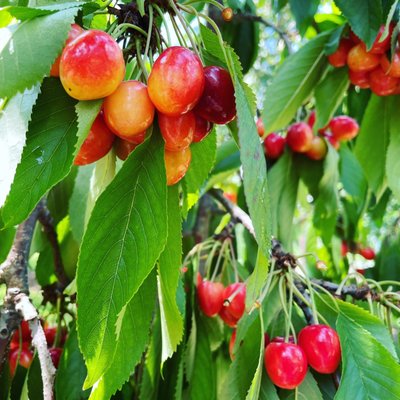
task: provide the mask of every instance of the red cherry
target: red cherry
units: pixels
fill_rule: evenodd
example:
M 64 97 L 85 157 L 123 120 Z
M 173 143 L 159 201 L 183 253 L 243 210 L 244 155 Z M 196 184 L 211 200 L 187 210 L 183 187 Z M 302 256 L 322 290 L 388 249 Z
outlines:
M 394 54 L 393 56 L 393 60 L 391 62 L 389 59 L 385 53 L 381 58 L 380 63 L 380 64 L 384 72 L 390 76 L 396 78 L 400 78 L 400 49 L 397 49 Z
M 352 84 L 358 86 L 363 89 L 366 89 L 370 87 L 369 78 L 369 72 L 359 71 L 359 72 L 349 69 L 349 78 Z
M 26 343 L 30 344 L 31 340 L 31 332 L 29 327 L 29 323 L 26 321 L 22 321 L 20 325 L 20 329 L 18 328 L 15 331 L 11 340 L 11 342 L 16 344 L 16 348 L 20 347 L 19 346 L 20 340 L 20 331 L 21 328 L 21 333 L 22 343 Z
M 274 337 L 271 341 L 271 342 L 280 343 L 285 343 L 285 338 L 281 336 L 276 336 L 278 337 Z M 294 338 L 291 334 L 288 339 L 288 342 L 293 344 L 295 343 L 294 340 Z
M 293 389 L 299 386 L 304 379 L 307 373 L 307 362 L 306 355 L 302 348 L 296 344 L 271 342 L 266 348 L 264 362 L 267 373 L 273 383 L 277 386 L 284 389 Z
M 349 36 L 350 40 L 355 44 L 357 44 L 361 43 L 361 39 L 350 29 Z
M 229 352 L 231 360 L 233 361 L 235 357 L 233 351 L 236 338 L 236 328 L 232 333 L 229 344 Z
M 218 315 L 224 322 L 226 324 L 231 327 L 236 327 L 238 320 L 238 319 L 231 314 L 227 309 L 228 308 L 223 306 L 220 311 Z
M 122 51 L 118 44 L 108 33 L 98 30 L 89 30 L 82 33 L 66 46 L 63 51 L 60 62 L 60 77 L 62 85 L 68 94 L 72 97 L 79 100 L 88 100 L 99 99 L 107 96 L 114 92 L 123 80 L 125 73 L 125 65 Z
M 263 122 L 261 118 L 262 117 L 259 117 L 256 122 L 256 126 L 258 134 L 261 138 L 264 136 L 265 132 L 265 127 Z
M 80 149 L 74 161 L 74 165 L 84 165 L 92 163 L 98 160 L 106 155 L 112 147 L 115 137 L 115 136 L 108 127 L 105 123 L 101 112 L 96 118 L 93 123 L 88 135 L 85 140 Z
M 268 333 L 265 333 L 264 336 L 264 346 L 266 347 L 271 341 L 269 336 Z
M 53 346 L 55 339 L 57 331 L 57 327 L 46 327 L 44 328 L 44 332 L 46 339 L 46 340 L 48 347 L 49 347 Z
M 266 157 L 273 160 L 277 159 L 283 154 L 286 142 L 285 138 L 275 133 L 271 133 L 265 138 L 264 142 L 264 146 Z
M 312 140 L 311 146 L 309 150 L 305 153 L 306 156 L 313 160 L 321 160 L 326 157 L 327 151 L 327 145 L 324 139 L 319 136 L 315 136 Z
M 123 161 L 127 159 L 129 155 L 138 145 L 129 141 L 117 137 L 114 143 L 114 149 L 117 157 Z
M 331 65 L 337 68 L 345 66 L 347 62 L 347 58 L 349 51 L 353 48 L 354 44 L 351 40 L 346 38 L 342 38 L 339 43 L 339 45 L 336 51 L 335 52 L 328 56 L 328 60 Z
M 59 363 L 63 350 L 62 348 L 53 348 L 49 350 L 49 351 L 53 364 L 56 369 L 58 368 Z
M 311 129 L 313 128 L 316 121 L 316 113 L 314 109 L 310 114 L 307 120 L 307 122 Z
M 204 67 L 205 82 L 204 91 L 195 109 L 195 112 L 205 119 L 216 124 L 225 124 L 233 120 L 236 116 L 236 109 L 233 84 L 229 72 L 222 68 L 217 66 Z
M 324 133 L 324 137 L 327 139 L 334 149 L 339 150 L 340 146 L 340 142 L 334 137 L 330 134 L 328 133 Z
M 160 113 L 158 115 L 158 120 L 161 133 L 165 143 L 165 149 L 169 151 L 181 151 L 189 147 L 192 142 L 196 124 L 195 116 L 193 112 L 188 112 L 188 113 L 175 117 L 164 115 Z
M 200 308 L 207 317 L 212 317 L 218 314 L 222 307 L 224 298 L 223 299 L 224 287 L 222 283 L 203 280 L 197 287 L 197 296 Z
M 349 251 L 349 249 L 347 243 L 344 241 L 342 241 L 341 246 L 341 253 L 342 257 L 345 257 Z
M 299 344 L 305 353 L 309 364 L 313 369 L 320 373 L 327 374 L 331 374 L 337 369 L 341 359 L 341 351 L 339 338 L 335 330 L 326 325 L 318 324 L 320 325 L 311 325 L 304 328 L 300 331 L 298 338 Z
M 213 127 L 212 123 L 199 116 L 195 114 L 195 121 L 196 119 L 195 125 L 195 129 L 193 137 L 193 142 L 199 142 L 206 138 L 211 131 Z
M 239 282 L 230 285 L 226 287 L 224 291 L 223 296 L 225 302 L 231 295 L 235 294 L 233 298 L 228 306 L 222 306 L 232 315 L 239 320 L 242 316 L 244 312 L 245 308 L 246 286 L 244 283 Z
M 231 201 L 232 203 L 237 204 L 237 194 L 234 192 L 224 192 L 224 197 Z
M 303 122 L 299 122 L 294 124 L 289 127 L 286 139 L 289 147 L 295 152 L 303 153 L 309 150 L 311 146 L 312 142 L 314 136 L 312 130 L 308 124 Z
M 358 134 L 359 128 L 357 121 L 350 117 L 346 116 L 333 117 L 329 124 L 330 129 L 332 134 L 335 139 L 342 141 L 347 141 L 353 139 Z
M 76 24 L 72 24 L 69 32 L 68 35 L 65 45 L 67 45 L 82 33 L 84 32 L 84 29 L 80 27 L 80 26 Z M 57 57 L 52 66 L 50 72 L 50 76 L 55 77 L 59 77 L 60 73 L 59 72 L 61 56 Z
M 389 26 L 389 32 L 385 39 L 381 42 L 380 40 L 385 29 L 385 25 L 382 25 L 379 30 L 376 38 L 374 42 L 370 51 L 370 53 L 375 54 L 382 54 L 389 50 L 390 49 L 390 45 L 392 33 L 394 28 L 394 24 L 391 23 Z
M 385 96 L 389 95 L 394 94 L 400 82 L 398 78 L 391 77 L 390 75 L 386 74 L 382 68 L 378 67 L 369 74 L 370 87 L 372 91 L 379 96 Z
M 17 368 L 17 361 L 19 356 L 19 365 L 27 369 L 30 367 L 33 357 L 33 355 L 30 350 L 24 347 L 21 350 L 17 349 L 11 350 L 9 354 L 9 362 L 10 372 L 11 376 L 14 376 L 16 368 Z
M 371 71 L 372 70 L 379 65 L 380 59 L 378 55 L 367 52 L 364 44 L 360 43 L 351 49 L 348 54 L 347 63 L 350 69 L 354 71 L 361 72 Z
M 375 251 L 370 247 L 366 247 L 364 248 L 360 248 L 358 251 L 358 253 L 366 259 L 369 260 L 374 260 L 376 255 L 375 256 Z
M 167 49 L 160 55 L 154 64 L 148 80 L 148 89 L 150 97 L 154 105 L 161 113 L 171 116 L 178 116 L 191 110 L 195 106 L 203 92 L 205 80 L 203 67 L 199 58 L 191 51 L 183 47 L 175 46 Z
M 190 147 L 185 149 L 177 152 L 173 152 L 166 150 L 164 152 L 165 167 L 166 169 L 167 185 L 170 186 L 175 184 L 183 178 L 187 171 L 189 167 L 191 159 L 191 152 Z

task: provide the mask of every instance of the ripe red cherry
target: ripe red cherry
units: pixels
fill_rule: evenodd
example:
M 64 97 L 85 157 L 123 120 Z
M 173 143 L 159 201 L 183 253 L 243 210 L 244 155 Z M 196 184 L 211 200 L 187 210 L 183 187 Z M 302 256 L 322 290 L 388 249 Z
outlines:
M 188 113 L 175 117 L 164 115 L 160 113 L 158 115 L 158 120 L 161 133 L 165 143 L 165 149 L 169 151 L 180 151 L 189 147 L 192 142 L 196 124 L 195 116 L 193 112 L 188 112 Z
M 166 172 L 167 182 L 168 186 L 174 185 L 182 179 L 186 173 L 189 167 L 191 159 L 191 152 L 190 147 L 185 149 L 177 152 L 172 152 L 165 149 L 164 155 Z
M 116 135 L 113 134 L 105 123 L 101 112 L 96 118 L 93 123 L 88 135 L 81 147 L 74 161 L 74 165 L 84 165 L 92 163 L 98 160 L 106 155 L 112 147 Z
M 367 72 L 359 71 L 359 72 L 349 69 L 349 78 L 352 84 L 358 86 L 363 89 L 366 89 L 370 87 L 369 78 L 369 72 Z
M 350 117 L 346 116 L 333 117 L 329 124 L 330 129 L 332 134 L 335 139 L 342 141 L 347 141 L 353 139 L 358 134 L 359 128 L 357 121 Z
M 229 352 L 231 360 L 233 361 L 235 357 L 233 351 L 236 338 L 236 328 L 232 333 L 229 344 Z
M 349 249 L 347 243 L 344 241 L 342 241 L 341 246 L 341 253 L 342 257 L 345 257 L 349 251 Z
M 360 248 L 358 251 L 358 253 L 366 259 L 369 260 L 374 260 L 375 258 L 375 251 L 370 247 L 366 247 L 364 248 Z
M 154 105 L 161 113 L 171 116 L 178 116 L 191 110 L 196 104 L 203 92 L 205 80 L 203 67 L 199 58 L 191 51 L 183 47 L 175 46 L 167 49 L 160 55 L 154 64 L 148 80 L 148 89 L 150 97 Z
M 57 327 L 46 327 L 44 328 L 44 332 L 46 339 L 46 340 L 48 347 L 49 347 L 53 346 L 55 339 L 57 331 Z
M 19 358 L 19 365 L 27 369 L 30 367 L 33 358 L 33 354 L 32 353 L 28 348 L 24 347 L 22 347 L 21 351 L 18 349 L 11 350 L 9 354 L 9 362 L 10 372 L 11 376 L 14 376 L 17 366 L 18 356 Z
M 275 133 L 271 133 L 265 138 L 264 142 L 264 146 L 266 157 L 273 160 L 277 159 L 283 154 L 286 142 L 285 138 Z
M 370 87 L 373 92 L 379 96 L 385 96 L 389 95 L 394 94 L 396 90 L 399 83 L 399 78 L 395 78 L 385 73 L 381 67 L 378 67 L 370 73 L 369 78 L 370 83 Z
M 307 361 L 306 354 L 300 346 L 290 343 L 271 342 L 266 348 L 264 362 L 267 373 L 273 383 L 277 386 L 284 389 L 293 389 L 299 386 L 303 381 L 307 373 Z
M 114 92 L 123 80 L 125 73 L 125 65 L 122 51 L 118 44 L 108 33 L 98 30 L 88 30 L 78 36 L 64 48 L 60 62 L 60 78 L 63 86 L 67 93 L 72 97 L 79 100 L 90 100 L 102 98 L 107 96 Z
M 216 124 L 225 124 L 233 120 L 236 116 L 236 109 L 233 84 L 229 72 L 222 68 L 217 66 L 204 67 L 205 84 L 203 93 L 195 109 L 196 113 L 205 119 Z
M 347 62 L 348 65 L 351 70 L 359 72 L 371 71 L 372 70 L 379 65 L 380 59 L 378 55 L 367 52 L 364 44 L 360 43 L 352 48 L 348 53 Z
M 316 121 L 316 113 L 314 109 L 310 114 L 307 120 L 307 122 L 311 129 L 313 128 Z
M 246 287 L 244 283 L 237 282 L 226 287 L 224 291 L 223 296 L 224 301 L 227 301 L 232 294 L 236 293 L 234 297 L 231 301 L 229 305 L 224 304 L 219 313 L 220 317 L 230 326 L 235 326 L 237 322 L 242 316 L 244 312 L 245 308 Z
M 324 133 L 324 137 L 327 139 L 334 149 L 339 150 L 340 146 L 340 142 L 334 137 L 329 133 Z
M 103 104 L 104 116 L 106 123 L 113 132 L 124 139 L 136 142 L 134 137 L 138 135 L 143 135 L 143 132 L 151 126 L 154 118 L 155 109 L 150 99 L 146 85 L 138 81 L 132 80 L 122 82 L 114 93 L 106 98 Z
M 13 347 L 18 348 L 20 343 L 20 330 L 21 328 L 21 339 L 22 343 L 26 343 L 30 344 L 31 340 L 31 332 L 29 327 L 29 323 L 26 321 L 22 321 L 20 325 L 20 329 L 18 327 L 15 331 L 12 337 L 11 342 L 11 347 Z
M 213 124 L 198 115 L 195 114 L 195 121 L 196 119 L 195 125 L 195 129 L 193 137 L 193 142 L 199 142 L 206 138 L 212 129 L 213 128 Z
M 312 130 L 308 124 L 303 122 L 299 122 L 294 124 L 289 127 L 286 139 L 289 147 L 295 152 L 303 153 L 309 150 L 311 146 L 312 142 L 314 136 Z
M 380 63 L 380 64 L 384 72 L 390 76 L 396 78 L 400 78 L 400 49 L 397 49 L 394 54 L 393 56 L 393 60 L 391 62 L 389 59 L 385 53 L 381 58 Z
M 68 35 L 65 45 L 67 45 L 82 33 L 84 32 L 83 28 L 76 24 L 72 24 L 69 32 Z M 59 77 L 60 73 L 59 72 L 61 56 L 57 57 L 52 66 L 50 72 L 50 76 L 55 77 Z
M 380 40 L 385 29 L 385 25 L 382 25 L 379 30 L 376 38 L 374 42 L 370 51 L 370 53 L 375 54 L 382 54 L 389 50 L 390 48 L 390 44 L 392 33 L 394 28 L 394 24 L 390 24 L 389 27 L 389 32 L 385 39 L 381 42 Z
M 197 287 L 197 296 L 200 308 L 206 316 L 211 317 L 216 316 L 222 307 L 224 298 L 223 299 L 224 288 L 223 284 L 218 282 L 206 281 L 203 280 Z
M 59 363 L 63 350 L 62 348 L 51 348 L 49 351 L 53 364 L 56 369 L 58 368 Z
M 339 338 L 335 330 L 326 325 L 317 324 L 308 326 L 302 329 L 299 334 L 298 339 L 300 347 L 304 350 L 309 364 L 316 371 L 323 374 L 329 374 L 334 372 L 337 368 L 341 359 L 341 351 Z
M 342 38 L 339 43 L 339 45 L 336 51 L 330 55 L 328 56 L 328 60 L 331 65 L 337 68 L 338 67 L 342 67 L 346 65 L 347 61 L 347 57 L 349 52 L 354 45 L 354 44 L 351 40 L 346 38 Z
M 326 157 L 327 151 L 327 145 L 324 139 L 319 136 L 315 136 L 312 140 L 311 146 L 309 150 L 305 153 L 306 156 L 313 160 L 321 160 Z
M 138 145 L 129 141 L 117 137 L 114 143 L 114 149 L 117 157 L 123 161 L 127 159 L 129 155 Z
M 261 118 L 262 117 L 259 117 L 256 122 L 256 126 L 258 134 L 261 138 L 264 136 L 265 132 L 265 127 L 263 122 Z
M 220 311 L 218 315 L 224 322 L 224 323 L 230 327 L 235 328 L 237 324 L 238 320 L 237 318 L 232 315 L 229 311 L 227 311 L 226 307 L 223 306 Z

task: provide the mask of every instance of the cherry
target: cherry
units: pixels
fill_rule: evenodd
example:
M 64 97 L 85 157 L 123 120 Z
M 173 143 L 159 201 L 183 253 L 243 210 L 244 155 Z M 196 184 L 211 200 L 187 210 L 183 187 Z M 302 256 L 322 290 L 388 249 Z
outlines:
M 233 351 L 236 338 L 236 328 L 232 333 L 229 344 L 229 352 L 231 360 L 233 361 L 235 357 Z
M 133 144 L 138 145 L 144 142 L 144 141 L 146 137 L 146 131 L 144 131 L 142 132 L 130 137 L 122 136 L 124 135 L 119 135 L 119 139 L 120 138 Z
M 229 72 L 222 68 L 217 66 L 204 67 L 205 83 L 203 94 L 195 108 L 195 112 L 208 121 L 218 124 L 225 124 L 233 120 L 236 116 L 236 109 L 233 84 Z
M 123 139 L 117 137 L 114 143 L 114 149 L 117 156 L 117 157 L 123 161 L 125 161 L 129 155 L 129 154 L 139 145 Z
M 352 84 L 358 86 L 363 89 L 366 89 L 370 87 L 369 78 L 369 72 L 359 71 L 354 71 L 350 69 L 349 70 L 349 78 Z
M 277 159 L 283 154 L 286 142 L 285 138 L 275 133 L 271 133 L 265 138 L 264 142 L 264 146 L 266 157 L 273 160 Z
M 230 22 L 233 18 L 233 12 L 232 8 L 228 7 L 227 7 L 223 9 L 221 13 L 222 17 L 225 22 Z
M 93 122 L 88 135 L 82 145 L 74 161 L 74 165 L 84 165 L 92 163 L 98 160 L 106 155 L 112 147 L 115 137 L 108 127 L 105 123 L 102 114 L 100 113 Z
M 340 146 L 340 142 L 334 137 L 329 133 L 324 133 L 324 137 L 327 139 L 334 149 L 339 150 Z
M 199 142 L 206 138 L 212 129 L 214 125 L 210 122 L 199 116 L 195 114 L 195 129 L 193 137 L 193 142 Z
M 289 127 L 286 139 L 288 145 L 294 152 L 298 152 L 302 153 L 307 151 L 310 149 L 312 142 L 314 136 L 312 130 L 308 124 L 303 122 L 299 122 L 294 124 Z
M 389 95 L 394 94 L 400 81 L 396 78 L 392 77 L 384 72 L 384 71 L 380 66 L 370 73 L 369 78 L 370 83 L 370 87 L 373 92 L 379 96 L 385 96 Z
M 72 97 L 79 100 L 89 100 L 102 98 L 107 96 L 114 92 L 123 80 L 125 73 L 125 65 L 122 51 L 118 44 L 108 33 L 98 30 L 88 30 L 81 34 L 68 44 L 65 47 L 61 56 L 60 65 L 60 78 L 66 92 Z
M 53 349 L 49 349 L 49 351 L 53 364 L 56 369 L 58 368 L 59 363 L 63 350 L 62 348 L 51 348 Z
M 150 99 L 146 85 L 138 81 L 132 80 L 123 82 L 119 86 L 114 93 L 106 98 L 103 104 L 104 116 L 106 122 L 110 129 L 117 135 L 127 140 L 134 140 L 133 137 L 139 135 L 143 135 L 143 132 L 151 126 L 154 118 L 155 109 Z
M 44 332 L 46 339 L 46 340 L 48 347 L 49 347 L 53 346 L 55 339 L 57 331 L 57 327 L 46 327 L 44 328 Z
M 264 345 L 265 347 L 271 342 L 270 337 L 268 334 L 268 333 L 265 332 L 264 335 Z
M 360 43 L 352 48 L 348 53 L 347 62 L 348 65 L 351 70 L 359 72 L 371 71 L 372 70 L 379 65 L 380 61 L 380 57 L 378 55 L 367 52 L 364 44 Z
M 158 115 L 158 121 L 161 133 L 165 143 L 165 149 L 169 151 L 180 151 L 189 147 L 192 142 L 196 124 L 196 119 L 193 112 L 190 112 L 176 117 L 164 115 L 160 113 Z
M 173 46 L 163 51 L 154 64 L 148 80 L 148 89 L 150 97 L 154 105 L 161 113 L 171 116 L 178 116 L 191 110 L 195 106 L 203 91 L 205 80 L 203 67 L 199 58 L 191 51 L 185 48 L 178 46 Z
M 300 332 L 298 338 L 299 344 L 305 353 L 309 364 L 313 369 L 322 374 L 332 374 L 337 368 L 341 359 L 341 351 L 339 338 L 335 330 L 326 325 L 317 324 L 305 327 Z
M 271 341 L 271 342 L 280 343 L 285 343 L 285 338 L 281 336 L 276 336 L 278 337 L 274 337 Z M 288 342 L 293 344 L 295 343 L 294 338 L 291 334 L 288 339 Z
M 354 44 L 351 40 L 346 38 L 342 38 L 339 43 L 339 45 L 336 51 L 330 55 L 328 56 L 328 60 L 331 65 L 337 68 L 338 67 L 342 67 L 346 65 L 347 61 L 347 57 L 349 52 L 352 48 Z
M 235 294 L 234 298 L 230 302 L 227 306 L 224 304 L 219 313 L 220 317 L 230 326 L 235 326 L 237 322 L 242 316 L 244 312 L 245 308 L 246 287 L 244 283 L 237 282 L 226 287 L 224 291 L 223 296 L 224 301 L 227 301 L 231 295 Z
M 224 298 L 223 299 L 224 288 L 223 284 L 218 282 L 207 281 L 203 280 L 197 287 L 197 296 L 200 308 L 206 316 L 211 317 L 216 316 L 222 307 Z
M 18 357 L 19 359 L 19 365 L 27 369 L 29 368 L 32 362 L 33 356 L 32 352 L 27 348 L 23 346 L 21 350 L 17 349 L 11 350 L 9 356 L 9 362 L 10 372 L 11 376 L 14 376 L 17 365 Z
M 172 152 L 165 149 L 164 155 L 166 172 L 167 180 L 167 185 L 171 186 L 175 184 L 181 180 L 184 176 L 188 170 L 191 159 L 191 152 L 189 147 L 185 149 L 178 152 Z
M 361 39 L 350 29 L 349 36 L 350 40 L 355 44 L 357 44 L 361 43 Z
M 314 127 L 316 120 L 316 113 L 314 109 L 310 114 L 307 120 L 307 124 L 309 125 L 311 129 Z
M 234 192 L 224 192 L 224 197 L 231 201 L 232 203 L 237 204 L 237 194 Z
M 393 58 L 391 62 L 385 53 L 381 58 L 380 63 L 380 64 L 384 72 L 390 76 L 396 78 L 400 78 L 400 49 L 397 49 L 393 55 Z
M 231 327 L 236 327 L 238 321 L 239 320 L 235 317 L 223 306 L 220 311 L 219 313 L 219 317 L 224 321 L 224 323 Z
M 319 136 L 315 136 L 312 140 L 311 146 L 309 150 L 305 153 L 306 156 L 313 160 L 321 160 L 326 157 L 327 151 L 327 145 L 324 139 Z
M 364 248 L 360 248 L 358 251 L 358 253 L 366 259 L 369 260 L 374 260 L 376 255 L 375 256 L 375 251 L 370 247 L 366 247 Z
M 84 32 L 84 29 L 80 27 L 80 26 L 76 24 L 72 24 L 71 27 L 70 31 L 68 32 L 68 36 L 65 44 L 67 45 L 82 33 Z M 60 73 L 59 72 L 61 56 L 57 57 L 52 66 L 50 72 L 50 76 L 55 77 L 59 77 Z
M 375 54 L 382 54 L 389 50 L 390 48 L 391 36 L 394 29 L 394 24 L 391 23 L 389 26 L 389 32 L 385 39 L 381 42 L 380 40 L 385 29 L 385 25 L 382 25 L 379 30 L 376 38 L 374 42 L 370 51 L 370 53 Z
M 335 139 L 342 141 L 347 141 L 353 139 L 358 134 L 359 130 L 359 126 L 356 120 L 350 117 L 346 116 L 339 116 L 331 119 L 329 126 L 332 134 Z
M 11 345 L 15 344 L 16 346 L 14 347 L 18 348 L 20 343 L 20 330 L 21 328 L 21 342 L 24 343 L 29 343 L 30 345 L 31 339 L 31 332 L 29 327 L 29 323 L 26 321 L 22 321 L 20 325 L 20 328 L 16 329 L 11 340 Z
M 265 127 L 263 122 L 261 118 L 262 117 L 259 117 L 256 122 L 256 126 L 258 134 L 261 138 L 264 136 L 265 132 Z
M 342 257 L 345 257 L 349 251 L 349 249 L 347 243 L 344 241 L 342 241 L 341 246 L 341 253 Z
M 289 343 L 271 342 L 266 348 L 264 362 L 267 373 L 273 383 L 277 386 L 284 389 L 293 389 L 299 386 L 304 379 L 307 373 L 307 362 L 306 355 L 302 348 L 295 344 Z

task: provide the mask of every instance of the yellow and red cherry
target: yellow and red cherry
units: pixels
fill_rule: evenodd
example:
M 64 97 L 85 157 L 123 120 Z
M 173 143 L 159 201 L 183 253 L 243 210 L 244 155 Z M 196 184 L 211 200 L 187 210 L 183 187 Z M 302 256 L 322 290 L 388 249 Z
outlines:
M 181 151 L 189 147 L 192 142 L 196 124 L 196 119 L 193 112 L 188 112 L 188 113 L 175 117 L 164 115 L 160 113 L 158 115 L 158 121 L 161 133 L 165 143 L 165 149 L 169 151 Z
M 148 89 L 150 97 L 157 110 L 166 115 L 171 116 L 179 116 L 193 109 L 203 92 L 205 80 L 203 67 L 199 58 L 191 51 L 183 47 L 177 46 L 173 46 L 163 51 L 154 64 L 148 79 Z
M 350 69 L 357 72 L 363 72 L 370 71 L 374 69 L 379 65 L 380 61 L 380 56 L 366 51 L 365 44 L 361 43 L 352 48 L 349 52 L 347 59 L 347 63 Z
M 263 121 L 261 117 L 258 117 L 256 122 L 256 126 L 258 134 L 261 138 L 264 136 L 265 132 L 265 127 Z
M 268 159 L 275 160 L 279 158 L 283 153 L 285 148 L 286 140 L 281 136 L 273 132 L 269 134 L 268 134 L 264 141 L 264 146 L 265 154 Z
M 289 147 L 295 152 L 303 153 L 309 150 L 311 146 L 312 142 L 314 136 L 312 130 L 308 124 L 304 122 L 300 122 L 294 124 L 289 127 L 288 132 L 286 137 L 286 141 Z
M 226 124 L 232 121 L 236 116 L 236 108 L 233 83 L 229 72 L 222 68 L 217 66 L 209 66 L 204 68 L 205 84 L 203 93 L 198 103 L 195 108 L 195 113 L 207 120 L 216 124 Z
M 311 146 L 307 152 L 305 154 L 307 157 L 311 159 L 316 161 L 321 160 L 326 156 L 328 150 L 327 145 L 324 139 L 319 136 L 315 136 L 312 140 Z
M 392 22 L 389 26 L 389 30 L 388 34 L 385 38 L 385 39 L 381 41 L 381 38 L 383 34 L 385 29 L 385 25 L 382 25 L 379 30 L 376 38 L 370 50 L 370 53 L 379 55 L 384 53 L 390 49 L 390 45 L 392 33 L 395 25 Z
M 99 114 L 94 121 L 87 136 L 80 149 L 74 161 L 74 165 L 84 165 L 92 163 L 103 157 L 109 152 L 112 147 L 115 137 L 104 121 L 102 113 Z
M 400 78 L 400 49 L 397 49 L 393 55 L 392 60 L 391 62 L 385 53 L 384 55 L 383 55 L 380 61 L 380 64 L 384 72 L 390 76 L 396 78 Z
M 369 74 L 369 78 L 370 88 L 372 92 L 379 96 L 386 96 L 391 95 L 395 93 L 400 81 L 399 78 L 395 78 L 385 73 L 383 69 L 380 66 L 374 70 Z
M 165 149 L 164 155 L 166 172 L 167 181 L 167 185 L 170 186 L 175 184 L 179 182 L 185 175 L 189 167 L 191 159 L 191 151 L 189 146 L 185 149 L 180 151 L 174 152 L 169 151 Z
M 363 89 L 366 89 L 370 87 L 369 76 L 369 72 L 367 71 L 354 71 L 350 69 L 349 70 L 349 76 L 350 82 L 354 85 L 358 86 Z
M 359 130 L 359 126 L 356 120 L 350 117 L 346 116 L 339 116 L 331 119 L 329 126 L 332 136 L 336 139 L 342 141 L 347 141 L 353 139 L 358 134 Z
M 137 142 L 136 136 L 142 136 L 144 131 L 148 129 L 153 122 L 155 111 L 154 106 L 150 99 L 146 85 L 141 82 L 134 80 L 122 82 L 116 90 L 109 96 L 105 100 L 103 104 L 104 116 L 105 121 L 109 128 L 118 136 L 126 140 Z
M 118 44 L 108 33 L 98 30 L 88 30 L 78 36 L 65 47 L 61 56 L 60 65 L 60 77 L 62 85 L 68 94 L 72 97 L 79 100 L 88 100 L 99 99 L 107 96 L 114 92 L 123 80 L 125 73 L 125 65 L 122 51 Z
M 348 54 L 354 45 L 354 44 L 351 40 L 346 38 L 342 38 L 339 43 L 339 45 L 336 51 L 328 56 L 328 61 L 332 66 L 336 67 L 336 68 L 345 66 L 347 62 L 347 58 Z
M 197 143 L 201 141 L 206 138 L 211 131 L 213 127 L 213 124 L 196 114 L 195 115 L 195 129 L 193 137 L 193 142 Z

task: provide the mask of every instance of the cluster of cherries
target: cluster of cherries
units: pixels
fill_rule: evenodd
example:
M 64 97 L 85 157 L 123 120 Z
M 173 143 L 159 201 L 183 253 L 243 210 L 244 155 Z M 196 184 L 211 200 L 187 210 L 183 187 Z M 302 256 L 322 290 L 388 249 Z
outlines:
M 33 357 L 31 341 L 31 333 L 28 322 L 22 321 L 19 328 L 15 332 L 12 337 L 10 342 L 9 363 L 11 377 L 14 376 L 18 364 L 24 368 L 28 369 L 32 363 Z M 56 327 L 48 326 L 45 322 L 44 331 L 51 358 L 54 366 L 58 368 L 63 349 L 60 347 L 54 347 L 56 339 L 57 329 Z M 62 346 L 65 342 L 67 334 L 65 330 L 62 329 L 60 337 L 60 345 Z
M 391 37 L 394 29 L 394 25 L 390 23 L 388 35 L 382 40 L 385 27 L 382 25 L 374 42 L 370 50 L 368 52 L 365 44 L 351 30 L 348 38 L 345 37 L 340 40 L 337 50 L 332 54 L 328 56 L 329 63 L 333 66 L 337 68 L 343 67 L 347 65 L 349 69 L 349 78 L 351 83 L 363 89 L 370 88 L 372 92 L 379 96 L 386 96 L 396 94 L 400 94 L 400 48 L 396 48 L 391 57 L 387 54 L 391 46 Z
M 313 160 L 321 160 L 327 155 L 327 146 L 326 139 L 338 151 L 341 141 L 348 141 L 353 139 L 358 134 L 359 128 L 357 121 L 350 117 L 343 115 L 332 118 L 328 124 L 323 128 L 318 130 L 318 134 L 314 136 L 313 129 L 316 119 L 316 114 L 313 110 L 309 116 L 307 122 L 297 122 L 288 127 L 286 138 L 274 132 L 270 133 L 264 138 L 265 134 L 265 128 L 262 119 L 259 117 L 256 124 L 259 136 L 264 139 L 264 150 L 267 158 L 271 160 L 276 160 L 283 154 L 286 144 L 290 147 L 293 152 L 305 154 L 309 158 Z
M 350 245 L 345 241 L 342 241 L 341 250 L 342 256 L 344 257 L 349 253 L 355 253 L 359 254 L 367 260 L 374 260 L 376 255 L 374 249 L 370 247 L 365 247 L 360 244 Z
M 115 40 L 108 33 L 97 30 L 85 30 L 73 23 L 61 56 L 55 62 L 51 69 L 51 76 L 60 77 L 63 87 L 70 96 L 79 100 L 105 99 L 100 113 L 95 120 L 87 137 L 74 161 L 75 165 L 85 165 L 96 161 L 106 155 L 114 145 L 117 156 L 123 160 L 141 143 L 145 140 L 147 130 L 153 123 L 157 111 L 159 127 L 165 143 L 165 162 L 168 186 L 175 184 L 185 175 L 191 160 L 190 143 L 202 141 L 211 130 L 214 124 L 225 124 L 236 118 L 236 110 L 233 84 L 229 72 L 218 66 L 203 67 L 199 57 L 187 48 L 176 46 L 168 48 L 160 54 L 153 66 L 148 79 L 148 85 L 136 80 L 123 81 L 125 74 L 125 65 L 122 51 Z

